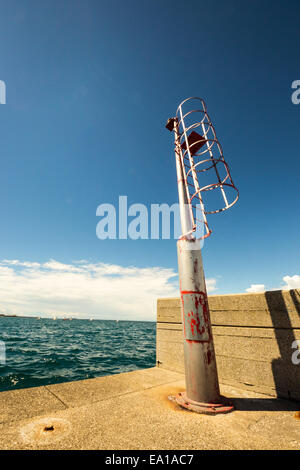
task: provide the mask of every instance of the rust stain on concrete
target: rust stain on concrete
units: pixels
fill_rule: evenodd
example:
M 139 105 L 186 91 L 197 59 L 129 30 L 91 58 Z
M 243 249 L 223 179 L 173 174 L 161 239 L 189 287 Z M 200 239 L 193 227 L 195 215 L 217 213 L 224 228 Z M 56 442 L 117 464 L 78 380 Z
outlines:
M 186 411 L 175 402 L 174 401 L 169 399 L 169 396 L 177 395 L 178 393 L 183 392 L 186 390 L 182 387 L 172 387 L 172 388 L 169 392 L 169 393 L 163 395 L 163 399 L 164 403 L 166 406 L 174 411 L 181 412 L 183 412 Z
M 50 443 L 58 439 L 60 439 L 65 435 L 66 435 L 70 432 L 71 426 L 69 422 L 63 419 L 57 418 L 49 416 L 51 417 L 45 417 L 32 421 L 24 426 L 20 430 L 20 434 L 23 441 L 27 443 L 46 444 Z

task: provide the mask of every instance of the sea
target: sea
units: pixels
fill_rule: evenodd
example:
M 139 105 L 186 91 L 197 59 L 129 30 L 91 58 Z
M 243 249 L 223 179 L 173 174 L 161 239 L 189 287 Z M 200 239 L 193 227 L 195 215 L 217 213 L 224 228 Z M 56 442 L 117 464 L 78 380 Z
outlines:
M 0 391 L 4 391 L 92 378 L 147 368 L 154 367 L 156 358 L 156 322 L 101 320 L 72 320 L 37 318 L 7 317 L 0 317 Z

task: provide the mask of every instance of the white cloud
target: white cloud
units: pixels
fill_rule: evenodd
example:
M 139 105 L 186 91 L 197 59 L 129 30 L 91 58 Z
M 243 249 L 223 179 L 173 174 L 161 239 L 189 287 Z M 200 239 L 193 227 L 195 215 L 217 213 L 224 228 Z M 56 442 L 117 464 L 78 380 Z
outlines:
M 2 263 L 1 261 L 0 265 L 13 265 L 17 266 L 34 267 L 39 267 L 40 265 L 40 263 L 34 262 L 21 262 L 18 260 L 2 260 Z
M 251 287 L 246 289 L 246 292 L 253 293 L 258 293 L 265 292 L 266 290 L 266 286 L 263 284 L 251 284 Z
M 142 320 L 156 320 L 156 302 L 158 297 L 175 297 L 179 296 L 177 273 L 172 269 L 158 267 L 148 268 L 126 267 L 101 263 L 90 263 L 85 260 L 77 261 L 71 264 L 64 264 L 52 259 L 43 264 L 32 262 L 21 262 L 17 260 L 1 260 L 0 265 L 0 312 L 20 315 L 61 316 L 107 318 Z M 208 292 L 216 291 L 216 279 L 207 279 L 207 288 Z
M 294 289 L 299 289 L 300 287 L 300 276 L 298 275 L 294 275 L 292 276 L 284 276 L 283 279 L 284 283 L 285 281 L 285 285 L 281 288 L 284 289 L 289 289 L 287 290 Z
M 207 292 L 210 293 L 215 291 L 216 290 L 217 290 L 216 284 L 217 280 L 213 278 L 209 279 L 206 279 L 206 284 Z
M 285 282 L 278 287 L 272 287 L 268 288 L 263 284 L 252 284 L 250 288 L 246 289 L 246 292 L 253 293 L 265 292 L 267 290 L 271 291 L 276 290 L 283 290 L 300 289 L 300 277 L 299 275 L 295 275 L 291 276 L 286 275 L 281 279 Z

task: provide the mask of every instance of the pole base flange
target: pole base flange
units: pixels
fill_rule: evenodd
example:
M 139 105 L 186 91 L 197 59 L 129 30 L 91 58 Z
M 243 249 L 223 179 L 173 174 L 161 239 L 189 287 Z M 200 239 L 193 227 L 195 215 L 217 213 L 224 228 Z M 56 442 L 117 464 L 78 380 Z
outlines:
M 230 401 L 226 398 L 221 396 L 220 398 L 221 402 L 219 403 L 206 403 L 198 402 L 191 400 L 186 396 L 186 392 L 182 392 L 172 396 L 168 396 L 168 399 L 176 403 L 183 408 L 188 409 L 186 410 L 192 411 L 203 414 L 214 415 L 223 413 L 228 413 L 234 410 L 234 407 Z

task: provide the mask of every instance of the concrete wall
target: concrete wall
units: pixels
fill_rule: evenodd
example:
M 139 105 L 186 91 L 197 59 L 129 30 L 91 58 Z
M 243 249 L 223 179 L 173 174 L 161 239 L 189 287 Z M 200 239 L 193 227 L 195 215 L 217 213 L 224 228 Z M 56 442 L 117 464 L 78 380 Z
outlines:
M 208 296 L 215 346 L 219 378 L 220 382 L 263 393 L 269 395 L 300 400 L 300 364 L 296 365 L 292 364 L 292 355 L 297 350 L 292 348 L 293 341 L 300 340 L 300 290 L 274 291 L 256 294 L 245 294 L 214 296 Z M 159 367 L 184 373 L 180 299 L 175 298 L 158 299 L 157 308 L 157 363 Z M 300 359 L 300 353 L 296 356 Z

